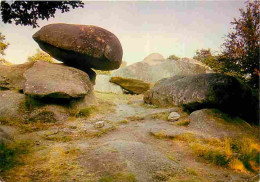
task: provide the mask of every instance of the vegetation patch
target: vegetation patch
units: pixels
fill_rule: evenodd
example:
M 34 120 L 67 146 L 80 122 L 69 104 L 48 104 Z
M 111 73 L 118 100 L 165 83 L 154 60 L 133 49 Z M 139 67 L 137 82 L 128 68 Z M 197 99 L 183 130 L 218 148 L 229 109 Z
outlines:
M 0 174 L 5 171 L 15 166 L 23 164 L 23 161 L 21 160 L 21 156 L 29 153 L 31 144 L 29 141 L 15 141 L 12 143 L 6 143 L 6 144 L 2 142 L 0 144 Z
M 41 150 L 38 150 L 23 158 L 24 164 L 11 169 L 3 175 L 3 179 L 7 181 L 40 181 L 44 182 L 55 181 L 82 181 L 83 178 L 86 182 L 89 178 L 84 171 L 84 168 L 79 164 L 78 159 L 79 155 L 82 154 L 80 150 L 73 146 L 68 146 L 64 147 L 59 145 L 55 146 L 47 147 Z
M 142 121 L 146 118 L 139 116 L 130 116 L 126 118 L 128 121 Z
M 60 142 L 67 142 L 72 141 L 74 137 L 72 136 L 74 135 L 63 132 L 47 132 L 49 133 L 45 133 L 43 137 L 46 140 Z
M 14 126 L 18 127 L 21 133 L 25 133 L 37 131 L 48 129 L 50 127 L 55 125 L 59 125 L 56 123 L 46 123 L 39 121 L 32 122 L 28 121 L 17 120 L 13 120 L 5 118 L 1 118 L 0 116 L 0 123 L 4 125 L 13 126 Z
M 121 120 L 116 123 L 120 124 L 125 124 L 129 123 L 128 120 L 124 119 L 125 120 Z
M 88 117 L 92 114 L 93 114 L 96 109 L 96 107 L 92 106 L 93 107 L 89 107 L 81 109 L 80 109 L 76 115 L 76 117 Z
M 192 149 L 195 155 L 211 162 L 217 165 L 228 167 L 237 170 L 244 172 L 247 170 L 249 171 L 256 172 L 259 170 L 260 158 L 260 146 L 259 141 L 248 137 L 244 136 L 240 138 L 230 138 L 218 139 L 214 138 L 210 139 L 198 138 L 194 137 L 194 135 L 187 134 L 184 134 L 174 137 L 174 140 L 184 141 L 187 142 Z
M 187 126 L 191 123 L 190 122 L 189 118 L 180 118 L 179 120 L 174 122 L 175 125 L 182 126 Z
M 103 177 L 100 179 L 99 178 L 99 182 L 137 182 L 137 181 L 134 174 L 130 173 L 122 172 L 121 173 L 117 173 L 111 176 L 107 176 Z
M 168 112 L 160 112 L 162 113 L 157 113 L 149 115 L 152 119 L 158 119 L 167 121 L 168 119 L 168 117 L 170 113 Z

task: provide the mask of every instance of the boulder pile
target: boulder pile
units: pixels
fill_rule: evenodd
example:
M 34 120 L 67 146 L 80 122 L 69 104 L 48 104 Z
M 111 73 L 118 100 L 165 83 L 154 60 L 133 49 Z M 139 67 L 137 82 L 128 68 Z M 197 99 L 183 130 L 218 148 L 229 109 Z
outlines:
M 55 63 L 49 63 L 41 61 L 33 63 L 32 62 L 19 65 L 4 66 L 0 66 L 0 122 L 3 123 L 11 121 L 26 122 L 52 122 L 63 121 L 71 115 L 76 113 L 85 108 L 96 104 L 95 96 L 93 92 L 93 84 L 95 81 L 95 73 L 91 68 L 102 70 L 111 70 L 119 68 L 122 61 L 122 55 L 123 53 L 121 45 L 118 39 L 115 35 L 108 31 L 99 27 L 87 25 L 51 24 L 42 28 L 33 35 L 33 39 L 37 42 L 42 49 L 56 59 L 63 62 L 65 64 Z

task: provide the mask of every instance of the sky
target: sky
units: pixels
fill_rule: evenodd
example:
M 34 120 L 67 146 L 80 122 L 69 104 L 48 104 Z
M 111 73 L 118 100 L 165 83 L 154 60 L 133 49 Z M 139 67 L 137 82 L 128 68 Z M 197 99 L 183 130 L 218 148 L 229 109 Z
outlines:
M 141 61 L 148 55 L 155 52 L 162 54 L 166 58 L 173 54 L 180 57 L 188 57 L 192 58 L 197 50 L 204 48 L 210 48 L 214 51 L 219 51 L 225 37 L 232 29 L 231 21 L 236 17 L 240 17 L 239 8 L 245 8 L 245 1 L 140 1 L 130 1 L 126 2 L 112 1 L 107 2 L 103 1 L 86 1 L 84 8 L 75 9 L 63 14 L 57 11 L 54 18 L 48 20 L 39 20 L 40 28 L 34 28 L 26 26 L 18 26 L 10 24 L 5 24 L 0 20 L 0 30 L 6 37 L 6 39 L 10 44 L 6 51 L 5 59 L 13 63 L 18 64 L 25 62 L 28 56 L 31 56 L 36 53 L 36 49 L 39 48 L 38 44 L 32 39 L 32 35 L 43 26 L 52 23 L 61 23 L 95 25 L 106 29 L 115 34 L 120 40 L 123 50 L 123 60 L 130 64 Z

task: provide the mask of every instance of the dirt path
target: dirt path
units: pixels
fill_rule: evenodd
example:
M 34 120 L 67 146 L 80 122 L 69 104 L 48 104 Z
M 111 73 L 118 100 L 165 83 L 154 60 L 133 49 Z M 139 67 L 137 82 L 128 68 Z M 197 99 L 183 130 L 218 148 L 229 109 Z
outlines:
M 31 140 L 33 151 L 23 157 L 23 164 L 17 166 L 5 173 L 3 178 L 7 181 L 80 181 L 80 182 L 93 181 L 107 182 L 118 181 L 126 182 L 129 181 L 148 182 L 167 181 L 196 181 L 210 182 L 225 181 L 253 181 L 255 174 L 238 172 L 227 168 L 217 166 L 207 162 L 197 157 L 193 154 L 191 149 L 185 142 L 173 140 L 169 138 L 156 138 L 151 133 L 166 131 L 187 132 L 184 126 L 178 126 L 166 121 L 163 117 L 172 111 L 178 111 L 179 108 L 168 108 L 160 109 L 143 105 L 141 96 L 119 96 L 112 94 L 106 94 L 96 93 L 100 101 L 107 100 L 108 106 L 103 111 L 88 118 L 70 118 L 70 120 L 64 123 L 55 125 L 46 130 L 18 135 L 17 138 Z M 101 128 L 94 127 L 96 121 L 104 121 L 105 125 Z M 113 111 L 109 111 L 113 107 Z

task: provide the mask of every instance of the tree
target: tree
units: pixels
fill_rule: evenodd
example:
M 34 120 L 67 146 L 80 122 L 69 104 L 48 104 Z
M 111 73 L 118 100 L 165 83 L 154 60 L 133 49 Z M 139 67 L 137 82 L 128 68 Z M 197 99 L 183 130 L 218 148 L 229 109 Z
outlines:
M 37 51 L 35 55 L 28 57 L 28 61 L 30 62 L 45 61 L 50 63 L 54 63 L 54 59 L 48 54 L 38 49 L 37 50 Z
M 39 27 L 38 23 L 37 22 L 38 19 L 43 19 L 41 20 L 47 19 L 47 20 L 51 17 L 55 17 L 54 14 L 55 14 L 57 9 L 61 10 L 62 13 L 70 11 L 71 6 L 73 9 L 81 7 L 84 7 L 84 3 L 81 1 L 1 1 L 1 9 L 2 21 L 5 23 L 13 23 L 13 22 L 17 25 L 33 26 L 33 28 Z
M 252 2 L 248 1 L 245 10 L 240 8 L 240 12 L 241 16 L 237 20 L 236 18 L 230 23 L 234 26 L 233 31 L 228 34 L 225 41 L 223 45 L 223 59 L 225 64 L 225 68 L 230 71 L 235 72 L 245 78 L 248 78 L 248 82 L 250 83 L 253 88 L 259 88 L 259 75 L 260 77 L 259 69 L 260 33 L 260 23 L 259 25 L 260 18 L 259 9 L 260 5 L 260 1 L 254 1 Z
M 170 55 L 167 59 L 172 60 L 179 60 L 181 58 L 177 56 L 173 54 L 174 55 Z
M 5 55 L 5 51 L 9 45 L 9 44 L 10 43 L 6 42 L 4 34 L 3 36 L 1 32 L 0 33 L 0 65 L 7 65 L 12 64 L 6 60 L 6 58 L 5 60 L 3 56 Z
M 205 65 L 212 69 L 214 71 L 219 73 L 223 73 L 224 71 L 224 66 L 223 62 L 219 61 L 221 55 L 213 55 L 213 54 L 210 48 L 206 49 L 196 50 L 195 56 L 192 58 L 201 62 Z

